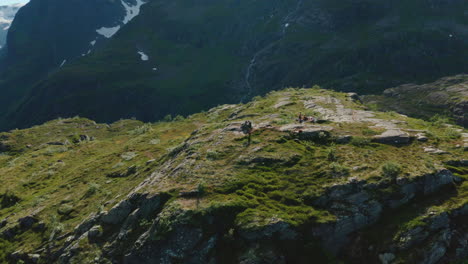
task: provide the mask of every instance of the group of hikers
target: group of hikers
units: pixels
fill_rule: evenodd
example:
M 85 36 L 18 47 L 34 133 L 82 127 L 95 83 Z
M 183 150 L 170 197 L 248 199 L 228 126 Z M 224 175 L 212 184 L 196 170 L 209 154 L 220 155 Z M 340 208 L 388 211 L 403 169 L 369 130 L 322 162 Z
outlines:
M 248 145 L 250 145 L 251 141 L 251 135 L 253 131 L 253 126 L 251 121 L 246 121 L 241 125 L 241 129 L 244 134 L 248 135 Z M 316 118 L 312 116 L 308 116 L 304 115 L 301 113 L 299 113 L 297 121 L 300 123 L 309 122 L 315 123 L 317 120 Z
M 318 120 L 315 117 L 311 116 L 306 116 L 301 113 L 300 112 L 297 120 L 300 123 L 306 122 L 310 122 L 314 123 Z

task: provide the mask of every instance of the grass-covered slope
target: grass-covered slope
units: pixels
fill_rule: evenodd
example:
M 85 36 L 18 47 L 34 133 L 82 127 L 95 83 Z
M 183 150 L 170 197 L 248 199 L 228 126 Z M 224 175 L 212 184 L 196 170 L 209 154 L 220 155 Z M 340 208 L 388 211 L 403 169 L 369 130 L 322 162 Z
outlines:
M 139 263 L 309 263 L 313 259 L 325 264 L 342 260 L 347 263 L 377 262 L 383 258 L 400 263 L 447 263 L 467 257 L 468 249 L 462 240 L 466 234 L 467 198 L 466 130 L 439 122 L 430 123 L 397 114 L 368 111 L 350 95 L 313 88 L 309 89 L 290 89 L 274 92 L 245 104 L 219 106 L 209 111 L 170 121 L 148 124 L 133 120 L 122 120 L 112 124 L 99 124 L 83 118 L 59 119 L 28 129 L 0 134 L 0 176 L 2 181 L 0 219 L 0 259 L 14 263 L 18 261 L 49 263 L 103 263 L 116 262 Z M 247 136 L 241 132 L 241 125 L 247 119 L 255 124 L 250 146 Z M 295 120 L 300 112 L 313 117 L 319 122 L 300 124 Z
M 385 90 L 382 95 L 370 95 L 362 97 L 365 103 L 374 109 L 389 111 L 395 111 L 415 117 L 422 118 L 429 120 L 435 116 L 446 116 L 451 118 L 460 125 L 468 127 L 468 74 L 455 75 L 457 76 L 446 77 L 431 83 L 419 85 L 413 84 L 407 84 Z
M 9 128 L 29 126 L 62 116 L 85 116 L 100 122 L 110 122 L 123 117 L 134 117 L 146 121 L 158 120 L 167 114 L 190 114 L 223 103 L 235 103 L 269 91 L 290 86 L 309 86 L 318 83 L 327 88 L 370 94 L 404 83 L 430 81 L 440 77 L 467 72 L 467 32 L 466 1 L 429 1 L 425 0 L 388 2 L 383 0 L 338 1 L 322 0 L 309 1 L 297 0 L 220 1 L 152 0 L 142 7 L 141 14 L 119 31 L 107 45 L 74 63 L 70 60 L 58 71 L 47 71 L 48 75 L 41 81 L 28 85 L 7 81 L 10 77 L 17 76 L 19 80 L 27 80 L 27 73 L 12 68 L 1 86 L 10 87 L 10 91 L 21 91 L 23 98 L 5 99 L 5 102 L 15 102 L 0 126 Z M 48 68 L 38 64 L 44 60 L 33 58 L 31 69 Z M 149 60 L 142 61 L 139 52 L 144 52 Z

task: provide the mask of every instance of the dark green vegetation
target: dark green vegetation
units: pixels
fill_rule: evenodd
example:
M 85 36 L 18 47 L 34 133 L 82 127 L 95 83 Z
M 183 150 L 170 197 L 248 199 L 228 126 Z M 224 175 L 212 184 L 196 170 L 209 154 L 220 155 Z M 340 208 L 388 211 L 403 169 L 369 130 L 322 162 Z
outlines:
M 88 1 L 71 0 L 67 2 L 55 0 L 33 0 L 19 10 L 8 32 L 7 46 L 0 53 L 0 90 L 2 94 L 0 98 L 0 110 L 3 121 L 8 111 L 16 108 L 29 94 L 31 86 L 51 74 L 59 70 L 59 67 L 65 59 L 69 62 L 80 57 L 91 48 L 90 42 L 96 38 L 96 29 L 105 26 L 114 26 L 115 22 L 126 12 L 113 1 L 102 0 Z M 3 127 L 12 127 L 2 123 Z
M 52 263 L 58 260 L 67 263 L 116 262 L 145 263 L 158 259 L 163 263 L 236 263 L 243 261 L 251 263 L 310 263 L 311 259 L 324 263 L 362 263 L 363 259 L 377 264 L 383 253 L 392 254 L 396 263 L 416 263 L 425 261 L 428 256 L 442 263 L 463 259 L 468 249 L 455 239 L 447 239 L 439 246 L 439 233 L 447 229 L 454 234 L 466 229 L 466 210 L 468 194 L 465 139 L 467 130 L 440 122 L 427 122 L 392 113 L 365 112 L 365 107 L 344 94 L 317 89 L 287 89 L 240 105 L 222 105 L 208 111 L 172 121 L 147 124 L 133 120 L 122 120 L 112 124 L 99 124 L 83 118 L 59 119 L 29 129 L 12 131 L 0 134 L 0 175 L 1 179 L 0 238 L 0 261 L 29 260 L 36 256 L 40 263 Z M 394 145 L 375 143 L 375 138 L 387 129 L 407 131 L 411 142 Z M 321 124 L 299 124 L 294 120 L 299 112 L 319 118 Z M 246 119 L 254 122 L 251 145 L 247 145 L 247 136 L 241 132 L 241 125 Z M 425 133 L 429 138 L 427 142 L 418 141 L 414 133 Z M 446 152 L 439 154 L 426 152 L 430 146 Z M 444 254 L 433 256 L 424 250 L 433 249 Z M 27 216 L 32 217 L 31 225 L 25 225 Z M 437 215 L 446 217 L 444 221 L 435 220 Z
M 269 91 L 287 86 L 310 86 L 317 83 L 327 88 L 364 93 L 377 93 L 402 83 L 431 81 L 439 77 L 468 72 L 468 34 L 465 29 L 468 25 L 467 2 L 463 0 L 445 1 L 419 0 L 411 1 L 361 0 L 357 1 L 303 0 L 231 0 L 194 2 L 187 0 L 152 0 L 143 6 L 141 14 L 119 31 L 110 41 L 87 56 L 71 59 L 62 69 L 56 69 L 61 60 L 54 57 L 49 35 L 27 39 L 28 18 L 20 16 L 13 25 L 9 49 L 9 68 L 1 76 L 0 88 L 2 95 L 0 125 L 4 128 L 24 127 L 59 117 L 85 116 L 101 122 L 133 117 L 146 121 L 159 120 L 167 114 L 189 114 L 222 103 L 235 103 Z M 149 61 L 142 61 L 137 51 L 142 51 L 149 56 Z M 71 30 L 57 29 L 64 35 L 53 39 L 64 39 Z M 57 19 L 57 10 L 47 16 L 52 20 Z M 30 5 L 29 13 L 42 11 Z M 57 49 L 66 49 L 68 45 L 59 43 Z M 42 24 L 36 16 L 31 23 Z M 50 0 L 44 5 L 51 5 L 59 0 Z
M 446 77 L 431 83 L 419 85 L 413 84 L 407 84 L 385 90 L 382 95 L 370 95 L 362 97 L 365 103 L 373 109 L 384 111 L 394 111 L 419 118 L 423 118 L 427 120 L 436 120 L 442 117 L 446 117 L 464 127 L 468 127 L 468 75 L 462 74 L 456 76 Z

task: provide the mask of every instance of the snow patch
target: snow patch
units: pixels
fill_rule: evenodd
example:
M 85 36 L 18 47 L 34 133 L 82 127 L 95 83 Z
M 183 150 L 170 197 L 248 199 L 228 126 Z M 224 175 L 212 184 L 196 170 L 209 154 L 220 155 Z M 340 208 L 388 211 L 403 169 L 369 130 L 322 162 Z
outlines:
M 90 42 L 91 46 L 94 46 L 96 44 L 96 40 L 94 40 Z
M 124 8 L 125 8 L 126 14 L 121 24 L 125 25 L 137 16 L 139 15 L 141 6 L 147 3 L 142 0 L 136 0 L 136 5 L 132 6 L 121 0 L 121 2 Z M 105 37 L 106 38 L 110 38 L 120 30 L 121 26 L 119 24 L 118 26 L 112 27 L 103 27 L 99 29 L 96 30 L 97 33 Z
M 159 70 L 155 67 L 156 68 L 152 68 L 153 71 L 156 71 Z
M 129 22 L 134 18 L 139 15 L 141 6 L 145 4 L 145 2 L 141 0 L 137 0 L 136 2 L 137 2 L 135 6 L 131 6 L 126 3 L 122 0 L 121 0 L 124 7 L 125 7 L 126 11 L 126 15 L 123 21 L 123 24 L 127 24 Z
M 61 67 L 65 65 L 66 61 L 66 59 L 64 59 L 62 63 L 61 63 L 59 67 Z
M 98 33 L 106 38 L 110 38 L 116 33 L 117 33 L 120 28 L 120 26 L 115 26 L 117 27 L 109 27 L 111 28 L 103 27 L 95 31 Z
M 143 61 L 147 61 L 149 60 L 149 56 L 147 55 L 143 52 L 142 51 L 138 51 L 138 53 L 141 57 L 142 62 Z

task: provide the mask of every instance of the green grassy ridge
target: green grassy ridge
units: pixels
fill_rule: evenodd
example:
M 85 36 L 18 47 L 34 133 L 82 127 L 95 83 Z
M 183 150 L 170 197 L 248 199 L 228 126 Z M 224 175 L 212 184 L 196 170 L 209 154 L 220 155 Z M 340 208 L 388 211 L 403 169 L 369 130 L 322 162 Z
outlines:
M 0 157 L 2 170 L 1 174 L 4 184 L 1 193 L 9 191 L 16 194 L 22 200 L 14 206 L 1 209 L 2 218 L 10 216 L 9 223 L 13 225 L 15 220 L 38 210 L 40 218 L 47 222 L 51 221 L 49 216 L 56 216 L 63 226 L 64 231 L 72 229 L 87 215 L 98 210 L 107 202 L 118 197 L 122 197 L 141 181 L 144 173 L 148 173 L 156 164 L 162 153 L 166 153 L 167 148 L 181 141 L 193 128 L 191 124 L 182 125 L 179 129 L 170 128 L 160 123 L 159 128 L 151 127 L 152 133 L 138 137 L 143 123 L 131 120 L 120 121 L 110 125 L 98 124 L 86 119 L 76 118 L 53 121 L 27 130 L 13 131 L 9 133 L 9 144 L 14 146 L 9 154 L 4 154 Z M 70 141 L 82 134 L 94 137 L 94 141 L 74 143 L 63 146 L 55 146 L 43 145 L 51 141 Z M 125 178 L 110 178 L 105 176 L 116 171 L 126 172 L 129 166 L 137 166 L 137 172 Z M 41 241 L 39 234 L 24 234 L 29 242 L 25 248 L 29 250 L 39 246 Z M 60 215 L 62 205 L 67 205 L 71 206 L 71 212 Z M 152 164 L 145 164 L 149 160 L 157 160 Z M 138 149 L 137 155 L 131 154 L 125 158 L 125 154 L 134 153 Z M 156 140 L 155 145 L 151 145 L 151 140 Z
M 46 243 L 54 230 L 49 224 L 59 222 L 62 234 L 69 232 L 91 213 L 109 209 L 155 171 L 167 175 L 156 185 L 146 186 L 141 192 L 159 193 L 164 192 L 173 193 L 169 205 L 177 203 L 199 215 L 232 207 L 235 212 L 231 218 L 235 227 L 248 230 L 264 227 L 274 217 L 291 225 L 299 227 L 312 223 L 335 222 L 335 216 L 326 209 L 315 208 L 311 203 L 332 185 L 345 182 L 351 177 L 378 182 L 386 179 L 381 167 L 389 161 L 399 164 L 402 177 L 418 177 L 446 166 L 444 162 L 467 157 L 462 149 L 455 147 L 461 138 L 447 136 L 447 129 L 443 124 L 426 122 L 392 113 L 377 113 L 378 118 L 404 121 L 403 128 L 431 130 L 432 136 L 429 143 L 414 142 L 406 146 L 394 146 L 371 143 L 369 138 L 382 131 L 368 128 L 368 124 L 352 123 L 328 123 L 333 129 L 332 138 L 322 141 L 302 141 L 273 127 L 294 123 L 298 112 L 305 112 L 302 101 L 327 96 L 340 99 L 347 108 L 362 110 L 366 106 L 353 102 L 344 94 L 315 88 L 311 89 L 288 89 L 256 98 L 252 102 L 238 105 L 225 105 L 175 121 L 150 124 L 134 120 L 122 120 L 112 124 L 100 124 L 83 118 L 59 119 L 26 130 L 14 130 L 0 135 L 9 151 L 0 155 L 0 176 L 5 184 L 0 187 L 0 194 L 13 193 L 21 200 L 15 205 L 0 209 L 0 219 L 10 216 L 7 227 L 15 224 L 17 219 L 38 211 L 38 218 L 49 225 L 44 233 L 28 231 L 17 236 L 14 241 L 2 241 L 2 252 L 8 252 L 14 248 L 30 252 Z M 246 146 L 246 136 L 223 131 L 227 127 L 247 119 L 252 120 L 256 125 L 266 121 L 271 123 L 273 128 L 257 129 L 252 136 L 252 145 Z M 360 144 L 335 144 L 333 137 L 344 134 L 364 139 Z M 423 152 L 422 147 L 435 144 L 439 148 L 450 150 L 450 154 L 435 156 Z M 453 197 L 455 203 L 466 203 L 465 183 L 457 187 L 460 194 Z M 193 198 L 179 198 L 177 193 L 204 189 L 203 195 Z M 274 108 L 277 102 L 286 99 L 292 102 L 287 106 Z M 79 141 L 81 134 L 94 139 Z M 99 249 L 89 244 L 91 253 Z M 449 205 L 443 205 L 441 210 L 450 210 Z M 59 141 L 66 145 L 48 145 Z M 126 175 L 115 179 L 109 175 Z M 336 108 L 332 105 L 322 104 L 323 107 Z M 136 165 L 136 172 L 130 168 Z

